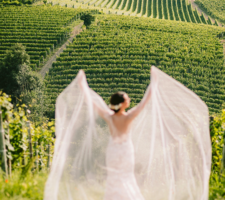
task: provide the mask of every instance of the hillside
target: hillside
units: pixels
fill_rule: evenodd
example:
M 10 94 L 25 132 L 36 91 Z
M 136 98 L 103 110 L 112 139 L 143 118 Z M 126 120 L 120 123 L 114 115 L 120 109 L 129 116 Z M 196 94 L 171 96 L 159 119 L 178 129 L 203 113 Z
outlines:
M 109 98 L 114 92 L 121 91 L 127 92 L 131 99 L 131 108 L 142 100 L 147 87 L 151 83 L 150 76 L 150 68 L 154 65 L 196 93 L 208 106 L 210 113 L 207 123 L 198 123 L 199 119 L 206 116 L 199 116 L 193 108 L 195 116 L 197 131 L 186 130 L 185 122 L 179 126 L 180 131 L 175 131 L 179 134 L 175 139 L 180 143 L 176 147 L 182 146 L 180 153 L 185 153 L 191 159 L 198 159 L 203 168 L 211 166 L 210 180 L 204 178 L 209 194 L 208 200 L 220 200 L 225 199 L 225 134 L 224 128 L 225 118 L 225 27 L 214 26 L 210 20 L 205 19 L 206 15 L 199 15 L 197 11 L 192 9 L 187 0 L 63 0 L 48 0 L 53 6 L 38 0 L 35 5 L 26 6 L 16 1 L 6 1 L 0 0 L 0 131 L 0 158 L 1 162 L 0 195 L 0 200 L 43 200 L 45 191 L 50 191 L 44 187 L 48 176 L 53 166 L 57 166 L 53 160 L 62 154 L 54 151 L 59 148 L 66 153 L 79 147 L 84 156 L 77 156 L 78 160 L 90 162 L 86 159 L 91 151 L 85 151 L 86 148 L 80 148 L 82 144 L 81 139 L 86 136 L 85 146 L 91 145 L 90 138 L 85 126 L 78 126 L 77 139 L 65 141 L 59 138 L 59 124 L 55 124 L 55 105 L 57 97 L 71 82 L 76 76 L 80 69 L 84 70 L 90 87 L 98 93 L 109 105 Z M 204 138 L 199 134 L 198 125 L 203 128 L 209 129 L 208 139 L 202 142 L 208 145 L 207 149 L 201 148 L 201 154 L 207 155 L 207 160 L 199 159 L 199 155 L 193 153 L 189 155 L 189 150 L 183 144 L 193 148 L 197 145 L 196 141 Z M 164 140 L 165 148 L 157 148 L 159 162 L 164 161 L 160 156 L 171 151 L 174 156 L 174 137 L 164 137 L 165 133 L 162 127 L 161 135 Z M 83 186 L 87 186 L 82 175 L 79 187 L 73 187 L 74 180 L 66 181 L 66 174 L 59 185 L 64 193 L 64 188 L 78 191 Z M 101 191 L 98 183 L 92 180 L 94 191 L 86 187 L 83 191 L 91 194 L 90 199 L 100 199 Z M 178 200 L 185 199 L 181 192 L 185 188 L 182 180 L 171 186 L 172 190 L 178 189 Z M 179 162 L 174 158 L 174 170 L 170 167 L 162 171 L 172 172 L 184 167 L 187 162 Z M 144 167 L 138 162 L 134 165 L 135 173 L 139 173 Z M 71 165 L 65 166 L 65 160 L 71 162 L 69 158 L 59 161 L 64 170 L 70 169 Z M 200 171 L 192 172 L 193 180 L 197 181 Z M 145 182 L 143 176 L 137 179 L 138 186 Z M 73 168 L 83 173 L 84 165 Z M 96 18 L 89 27 L 87 21 L 93 19 L 93 14 Z M 217 1 L 213 0 L 206 4 L 212 7 Z M 103 146 L 98 144 L 96 149 L 99 154 Z M 24 3 L 34 2 L 35 0 L 18 0 Z M 202 195 L 202 187 L 194 187 Z M 98 182 L 102 180 L 101 173 L 98 173 Z M 144 155 L 146 151 L 146 145 L 142 145 Z M 156 191 L 161 191 L 165 184 L 159 187 Z M 68 149 L 68 143 L 72 143 L 72 148 Z M 75 109 L 79 122 L 81 118 Z M 64 199 L 60 194 L 54 197 Z M 219 15 L 225 14 L 221 8 Z M 95 161 L 94 166 L 102 166 Z M 22 6 L 9 6 L 15 3 Z M 167 183 L 163 175 L 162 182 Z M 44 82 L 40 75 L 45 75 Z M 51 191 L 48 199 L 52 200 Z M 82 200 L 77 194 L 75 198 Z M 101 134 L 97 126 L 96 131 Z M 160 197 L 156 195 L 155 200 Z
M 80 8 L 91 8 L 98 9 L 103 12 L 108 14 L 109 13 L 117 14 L 121 15 L 140 16 L 161 19 L 172 20 L 188 22 L 208 24 L 212 24 L 210 17 L 207 21 L 203 15 L 199 15 L 198 11 L 192 9 L 192 5 L 185 0 L 78 0 L 74 1 L 66 0 L 47 0 L 53 4 L 58 4 L 62 6 L 65 5 L 69 7 Z M 217 26 L 217 21 L 216 24 Z
M 197 4 L 202 8 L 211 16 L 217 19 L 223 23 L 225 23 L 225 0 L 195 0 L 196 5 Z
M 224 76 L 225 70 L 224 65 L 223 46 L 218 37 L 224 29 L 219 27 L 161 20 L 133 17 L 112 15 L 98 15 L 98 23 L 92 26 L 84 32 L 77 36 L 74 40 L 60 56 L 54 64 L 49 73 L 46 77 L 47 91 L 52 103 L 49 107 L 49 113 L 54 118 L 54 107 L 55 101 L 58 95 L 75 77 L 79 69 L 84 69 L 86 73 L 89 86 L 101 95 L 107 103 L 110 96 L 113 92 L 120 90 L 127 92 L 131 98 L 131 107 L 140 101 L 149 82 L 151 64 L 156 66 L 182 83 L 199 95 L 207 104 L 211 113 L 220 111 L 225 98 L 225 81 Z
M 26 47 L 26 51 L 30 57 L 30 66 L 35 70 L 39 67 L 40 63 L 46 58 L 48 54 L 61 44 L 61 42 L 68 38 L 70 31 L 69 25 L 73 22 L 79 19 L 81 11 L 78 9 L 74 9 L 57 6 L 10 6 L 6 7 L 2 7 L 0 11 L 0 62 L 6 54 L 6 50 L 8 49 L 16 43 L 21 43 Z

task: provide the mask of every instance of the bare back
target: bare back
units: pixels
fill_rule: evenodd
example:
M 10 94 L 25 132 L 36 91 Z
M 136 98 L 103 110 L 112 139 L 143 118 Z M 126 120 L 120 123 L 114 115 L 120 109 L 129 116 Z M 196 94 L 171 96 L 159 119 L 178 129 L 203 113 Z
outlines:
M 122 115 L 120 115 L 114 114 L 109 116 L 109 120 L 106 121 L 109 121 L 108 124 L 110 128 L 110 132 L 112 137 L 114 138 L 117 137 L 121 137 L 129 132 L 131 123 L 132 122 L 129 118 L 127 113 L 126 113 Z
M 103 117 L 106 121 L 109 126 L 112 138 L 120 138 L 127 137 L 125 136 L 129 133 L 131 125 L 133 121 L 139 114 L 143 109 L 146 104 L 150 98 L 151 96 L 151 91 L 149 86 L 147 90 L 145 96 L 139 104 L 128 111 L 118 115 L 117 113 L 105 115 L 101 114 L 101 112 L 99 112 L 101 116 L 106 116 L 108 117 Z

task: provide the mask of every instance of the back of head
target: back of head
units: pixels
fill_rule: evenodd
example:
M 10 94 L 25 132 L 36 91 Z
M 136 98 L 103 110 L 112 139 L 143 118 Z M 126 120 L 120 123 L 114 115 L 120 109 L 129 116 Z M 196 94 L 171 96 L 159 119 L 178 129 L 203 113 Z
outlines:
M 110 104 L 112 105 L 110 105 L 112 110 L 116 112 L 118 112 L 120 109 L 121 108 L 117 109 L 117 108 L 121 102 L 122 103 L 123 103 L 125 99 L 124 98 L 124 94 L 127 94 L 124 92 L 117 92 L 113 94 L 110 99 Z

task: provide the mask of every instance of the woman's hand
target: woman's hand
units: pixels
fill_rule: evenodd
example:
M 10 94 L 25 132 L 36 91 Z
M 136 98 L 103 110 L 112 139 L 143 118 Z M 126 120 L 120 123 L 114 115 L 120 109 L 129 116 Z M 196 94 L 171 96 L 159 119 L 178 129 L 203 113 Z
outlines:
M 83 70 L 79 70 L 78 77 L 78 82 L 81 87 L 83 87 L 83 83 L 85 75 L 85 72 Z

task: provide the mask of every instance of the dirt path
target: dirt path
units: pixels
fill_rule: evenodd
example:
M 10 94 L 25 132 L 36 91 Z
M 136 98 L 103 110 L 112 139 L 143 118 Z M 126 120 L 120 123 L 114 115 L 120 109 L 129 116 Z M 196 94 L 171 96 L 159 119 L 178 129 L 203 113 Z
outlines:
M 225 40 L 222 41 L 223 45 L 223 49 L 224 57 L 224 62 L 225 60 Z M 225 66 L 225 61 L 224 64 Z
M 39 72 L 44 79 L 46 72 L 48 72 L 51 67 L 52 67 L 52 63 L 56 61 L 56 57 L 60 55 L 69 43 L 72 42 L 74 37 L 82 31 L 81 26 L 82 28 L 83 23 L 82 21 L 79 25 L 75 26 L 72 32 L 71 31 L 71 36 L 58 50 L 47 62 Z
M 224 60 L 224 67 L 225 65 L 225 40 L 224 40 L 219 41 L 223 44 L 223 48 Z
M 199 9 L 199 7 L 194 1 L 196 0 L 189 0 L 189 2 L 191 2 L 193 9 L 197 8 L 197 12 L 198 10 L 199 14 L 202 14 L 203 12 L 203 14 L 208 21 L 208 16 L 203 10 L 202 11 L 200 7 Z M 213 24 L 215 23 L 215 20 L 214 19 L 210 17 Z M 218 24 L 221 28 L 222 26 L 222 24 L 218 22 Z

